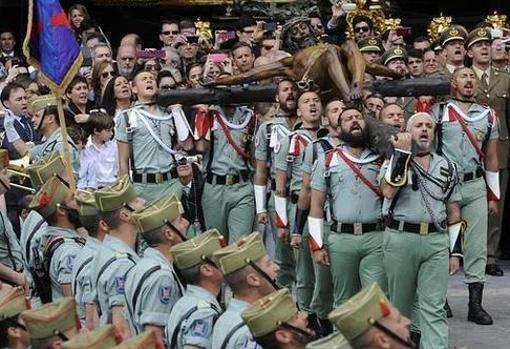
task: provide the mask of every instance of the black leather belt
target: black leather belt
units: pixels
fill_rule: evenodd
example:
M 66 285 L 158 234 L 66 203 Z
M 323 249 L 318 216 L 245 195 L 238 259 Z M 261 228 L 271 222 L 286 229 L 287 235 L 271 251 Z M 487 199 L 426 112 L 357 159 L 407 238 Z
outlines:
M 467 182 L 473 180 L 473 179 L 477 179 L 483 176 L 484 175 L 484 171 L 483 169 L 479 167 L 473 172 L 467 173 L 463 175 L 463 182 Z
M 158 184 L 167 181 L 172 178 L 171 174 L 167 172 L 168 173 L 134 173 L 133 176 L 133 182 L 138 183 L 153 183 Z
M 207 174 L 206 181 L 211 184 L 224 185 L 231 185 L 236 184 L 241 182 L 245 182 L 249 180 L 249 174 L 246 172 L 241 172 L 241 174 L 239 175 L 227 175 L 223 176 L 215 175 L 211 173 Z
M 379 223 L 338 223 L 337 221 L 333 221 L 331 225 L 331 232 L 359 235 L 375 231 L 381 231 L 383 226 Z
M 403 231 L 422 235 L 426 235 L 430 233 L 439 232 L 433 223 L 418 223 L 420 224 L 413 223 L 403 222 L 395 220 L 392 220 L 386 225 L 390 228 Z M 442 222 L 441 225 L 442 227 L 444 225 L 446 230 L 446 222 Z

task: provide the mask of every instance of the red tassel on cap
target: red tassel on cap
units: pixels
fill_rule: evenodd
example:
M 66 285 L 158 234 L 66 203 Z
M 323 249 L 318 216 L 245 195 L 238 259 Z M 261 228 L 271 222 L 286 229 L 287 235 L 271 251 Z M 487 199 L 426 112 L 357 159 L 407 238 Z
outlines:
M 391 311 L 391 309 L 388 303 L 383 299 L 382 298 L 379 302 L 380 307 L 382 315 L 382 317 L 386 317 L 386 316 L 390 315 Z
M 76 324 L 76 328 L 78 332 L 81 330 L 81 324 L 80 319 L 77 313 L 75 317 Z
M 32 308 L 32 304 L 29 298 L 25 297 L 24 299 L 25 301 L 25 305 L 27 309 L 27 310 L 31 310 Z
M 158 340 L 157 341 L 155 344 L 155 348 L 158 349 L 165 349 L 164 343 L 162 341 Z

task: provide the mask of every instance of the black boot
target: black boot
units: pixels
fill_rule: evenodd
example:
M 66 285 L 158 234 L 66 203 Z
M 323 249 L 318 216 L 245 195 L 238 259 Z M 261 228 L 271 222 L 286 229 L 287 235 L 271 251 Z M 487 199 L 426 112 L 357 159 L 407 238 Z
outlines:
M 421 333 L 412 331 L 410 333 L 410 339 L 416 344 L 415 349 L 419 349 L 420 347 Z
M 472 321 L 479 325 L 492 325 L 493 321 L 490 315 L 483 309 L 482 304 L 483 289 L 484 285 L 481 283 L 473 283 L 469 284 L 468 283 L 469 291 L 468 317 L 468 321 Z
M 446 310 L 446 314 L 447 318 L 452 318 L 453 316 L 452 310 L 451 309 L 447 300 L 446 301 L 444 307 L 445 312 Z
M 318 318 L 318 320 L 321 330 L 322 337 L 323 337 L 327 336 L 333 332 L 333 326 L 331 322 L 327 319 L 324 319 Z

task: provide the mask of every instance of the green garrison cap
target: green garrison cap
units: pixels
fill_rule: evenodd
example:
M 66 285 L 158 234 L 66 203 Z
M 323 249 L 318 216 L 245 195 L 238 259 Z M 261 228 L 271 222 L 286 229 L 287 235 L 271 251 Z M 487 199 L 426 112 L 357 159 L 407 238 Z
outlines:
M 168 198 L 162 198 L 145 208 L 137 211 L 132 214 L 132 219 L 136 226 L 139 232 L 146 232 L 154 230 L 163 226 L 168 223 L 170 223 L 184 213 L 183 207 L 180 201 L 176 195 L 173 195 Z
M 10 287 L 1 285 L 0 294 L 0 321 L 2 320 L 19 314 L 26 310 L 30 309 L 30 304 L 29 300 L 25 297 L 25 293 L 23 287 Z
M 283 288 L 268 295 L 260 299 L 243 311 L 241 316 L 249 328 L 254 337 L 261 337 L 273 332 L 284 323 L 286 323 L 294 317 L 298 311 L 294 300 L 290 292 L 287 288 Z
M 48 154 L 32 165 L 28 166 L 26 170 L 31 179 L 32 184 L 35 189 L 39 189 L 48 179 L 57 174 L 63 173 L 65 169 L 64 161 L 61 155 L 58 151 L 55 151 L 49 154 Z
M 212 259 L 224 275 L 227 275 L 240 269 L 246 266 L 251 262 L 255 262 L 267 254 L 261 237 L 258 232 L 255 232 L 239 240 L 222 249 L 218 250 L 213 254 Z
M 362 39 L 357 43 L 361 52 L 377 52 L 381 53 L 384 51 L 382 47 L 382 43 L 380 39 L 373 37 L 369 37 L 367 38 Z
M 45 218 L 49 217 L 52 214 L 57 210 L 58 205 L 63 203 L 65 199 L 66 195 L 70 194 L 70 190 L 66 183 L 64 183 L 58 176 L 53 176 L 41 187 L 32 200 L 29 205 L 29 208 L 35 210 Z
M 100 327 L 93 331 L 89 332 L 83 333 L 63 343 L 62 346 L 63 349 L 109 349 L 114 347 L 119 344 L 120 338 L 116 336 L 115 327 L 111 324 Z
M 41 110 L 45 109 L 47 107 L 51 106 L 55 106 L 57 105 L 57 101 L 56 97 L 52 94 L 49 94 L 45 95 L 37 96 L 30 101 L 33 112 L 36 113 Z
M 388 64 L 391 61 L 395 59 L 403 59 L 406 63 L 408 59 L 408 58 L 407 54 L 404 48 L 396 47 L 388 50 L 381 56 L 381 60 L 383 64 L 384 65 Z
M 465 41 L 467 37 L 467 32 L 462 26 L 453 24 L 455 25 L 452 25 L 448 28 L 443 31 L 440 36 L 440 42 L 442 47 L 443 47 L 449 42 L 455 40 L 460 40 L 464 42 Z
M 363 289 L 339 307 L 331 312 L 328 317 L 331 321 L 350 342 L 372 327 L 375 322 L 390 314 L 390 303 L 377 283 L 374 283 L 370 286 Z
M 21 313 L 21 317 L 25 323 L 28 331 L 32 339 L 42 339 L 51 337 L 55 335 L 59 332 L 62 333 L 72 328 L 76 328 L 77 324 L 76 303 L 73 297 L 66 297 L 54 302 L 46 304 L 39 308 L 32 310 L 28 310 Z
M 212 229 L 205 232 L 192 239 L 183 242 L 176 245 L 171 248 L 171 252 L 174 260 L 174 265 L 181 270 L 190 268 L 203 262 L 206 258 L 210 258 L 214 252 L 222 248 L 224 244 L 224 238 L 216 229 Z
M 118 345 L 112 348 L 117 349 L 164 349 L 164 344 L 159 340 L 157 336 L 153 330 L 146 330 L 139 335 L 131 338 Z
M 97 206 L 100 212 L 109 212 L 117 210 L 121 208 L 126 204 L 136 199 L 138 196 L 128 176 L 126 175 L 119 178 L 111 185 L 95 191 L 94 194 Z
M 75 194 L 75 198 L 77 203 L 80 216 L 95 216 L 99 213 L 97 206 L 94 195 L 92 191 L 84 190 L 77 190 Z
M 349 343 L 346 339 L 340 332 L 337 332 L 325 337 L 317 340 L 306 345 L 306 349 L 353 349 Z
M 469 33 L 466 42 L 466 48 L 468 49 L 473 45 L 478 42 L 485 41 L 490 43 L 492 41 L 492 37 L 490 29 L 484 28 L 477 28 Z

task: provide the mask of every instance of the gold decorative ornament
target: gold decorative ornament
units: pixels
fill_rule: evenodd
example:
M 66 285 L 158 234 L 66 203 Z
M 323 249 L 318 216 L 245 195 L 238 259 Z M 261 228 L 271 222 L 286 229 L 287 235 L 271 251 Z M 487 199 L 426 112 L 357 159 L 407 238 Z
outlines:
M 489 15 L 486 17 L 485 22 L 491 24 L 494 29 L 508 28 L 507 17 L 506 15 L 499 15 L 495 10 L 493 14 L 494 15 Z
M 443 31 L 450 27 L 450 26 L 452 22 L 452 17 L 448 16 L 444 16 L 441 12 L 439 17 L 434 17 L 429 24 L 427 31 L 428 32 L 428 36 L 431 42 L 432 42 L 438 39 Z
M 382 33 L 388 30 L 395 30 L 400 27 L 401 27 L 401 19 L 399 18 L 391 18 L 391 17 L 384 20 L 381 32 Z
M 210 41 L 212 40 L 213 36 L 212 37 L 212 32 L 210 26 L 210 22 L 206 21 L 202 21 L 199 17 L 195 23 L 194 23 L 198 35 L 203 37 Z
M 376 33 L 382 33 L 384 26 L 385 15 L 379 1 L 377 0 L 372 0 L 367 2 L 367 0 L 353 0 L 357 8 L 353 10 L 346 13 L 346 18 L 348 25 L 348 37 L 354 38 L 354 29 L 352 23 L 354 18 L 361 16 L 365 16 L 371 19 L 373 22 Z

